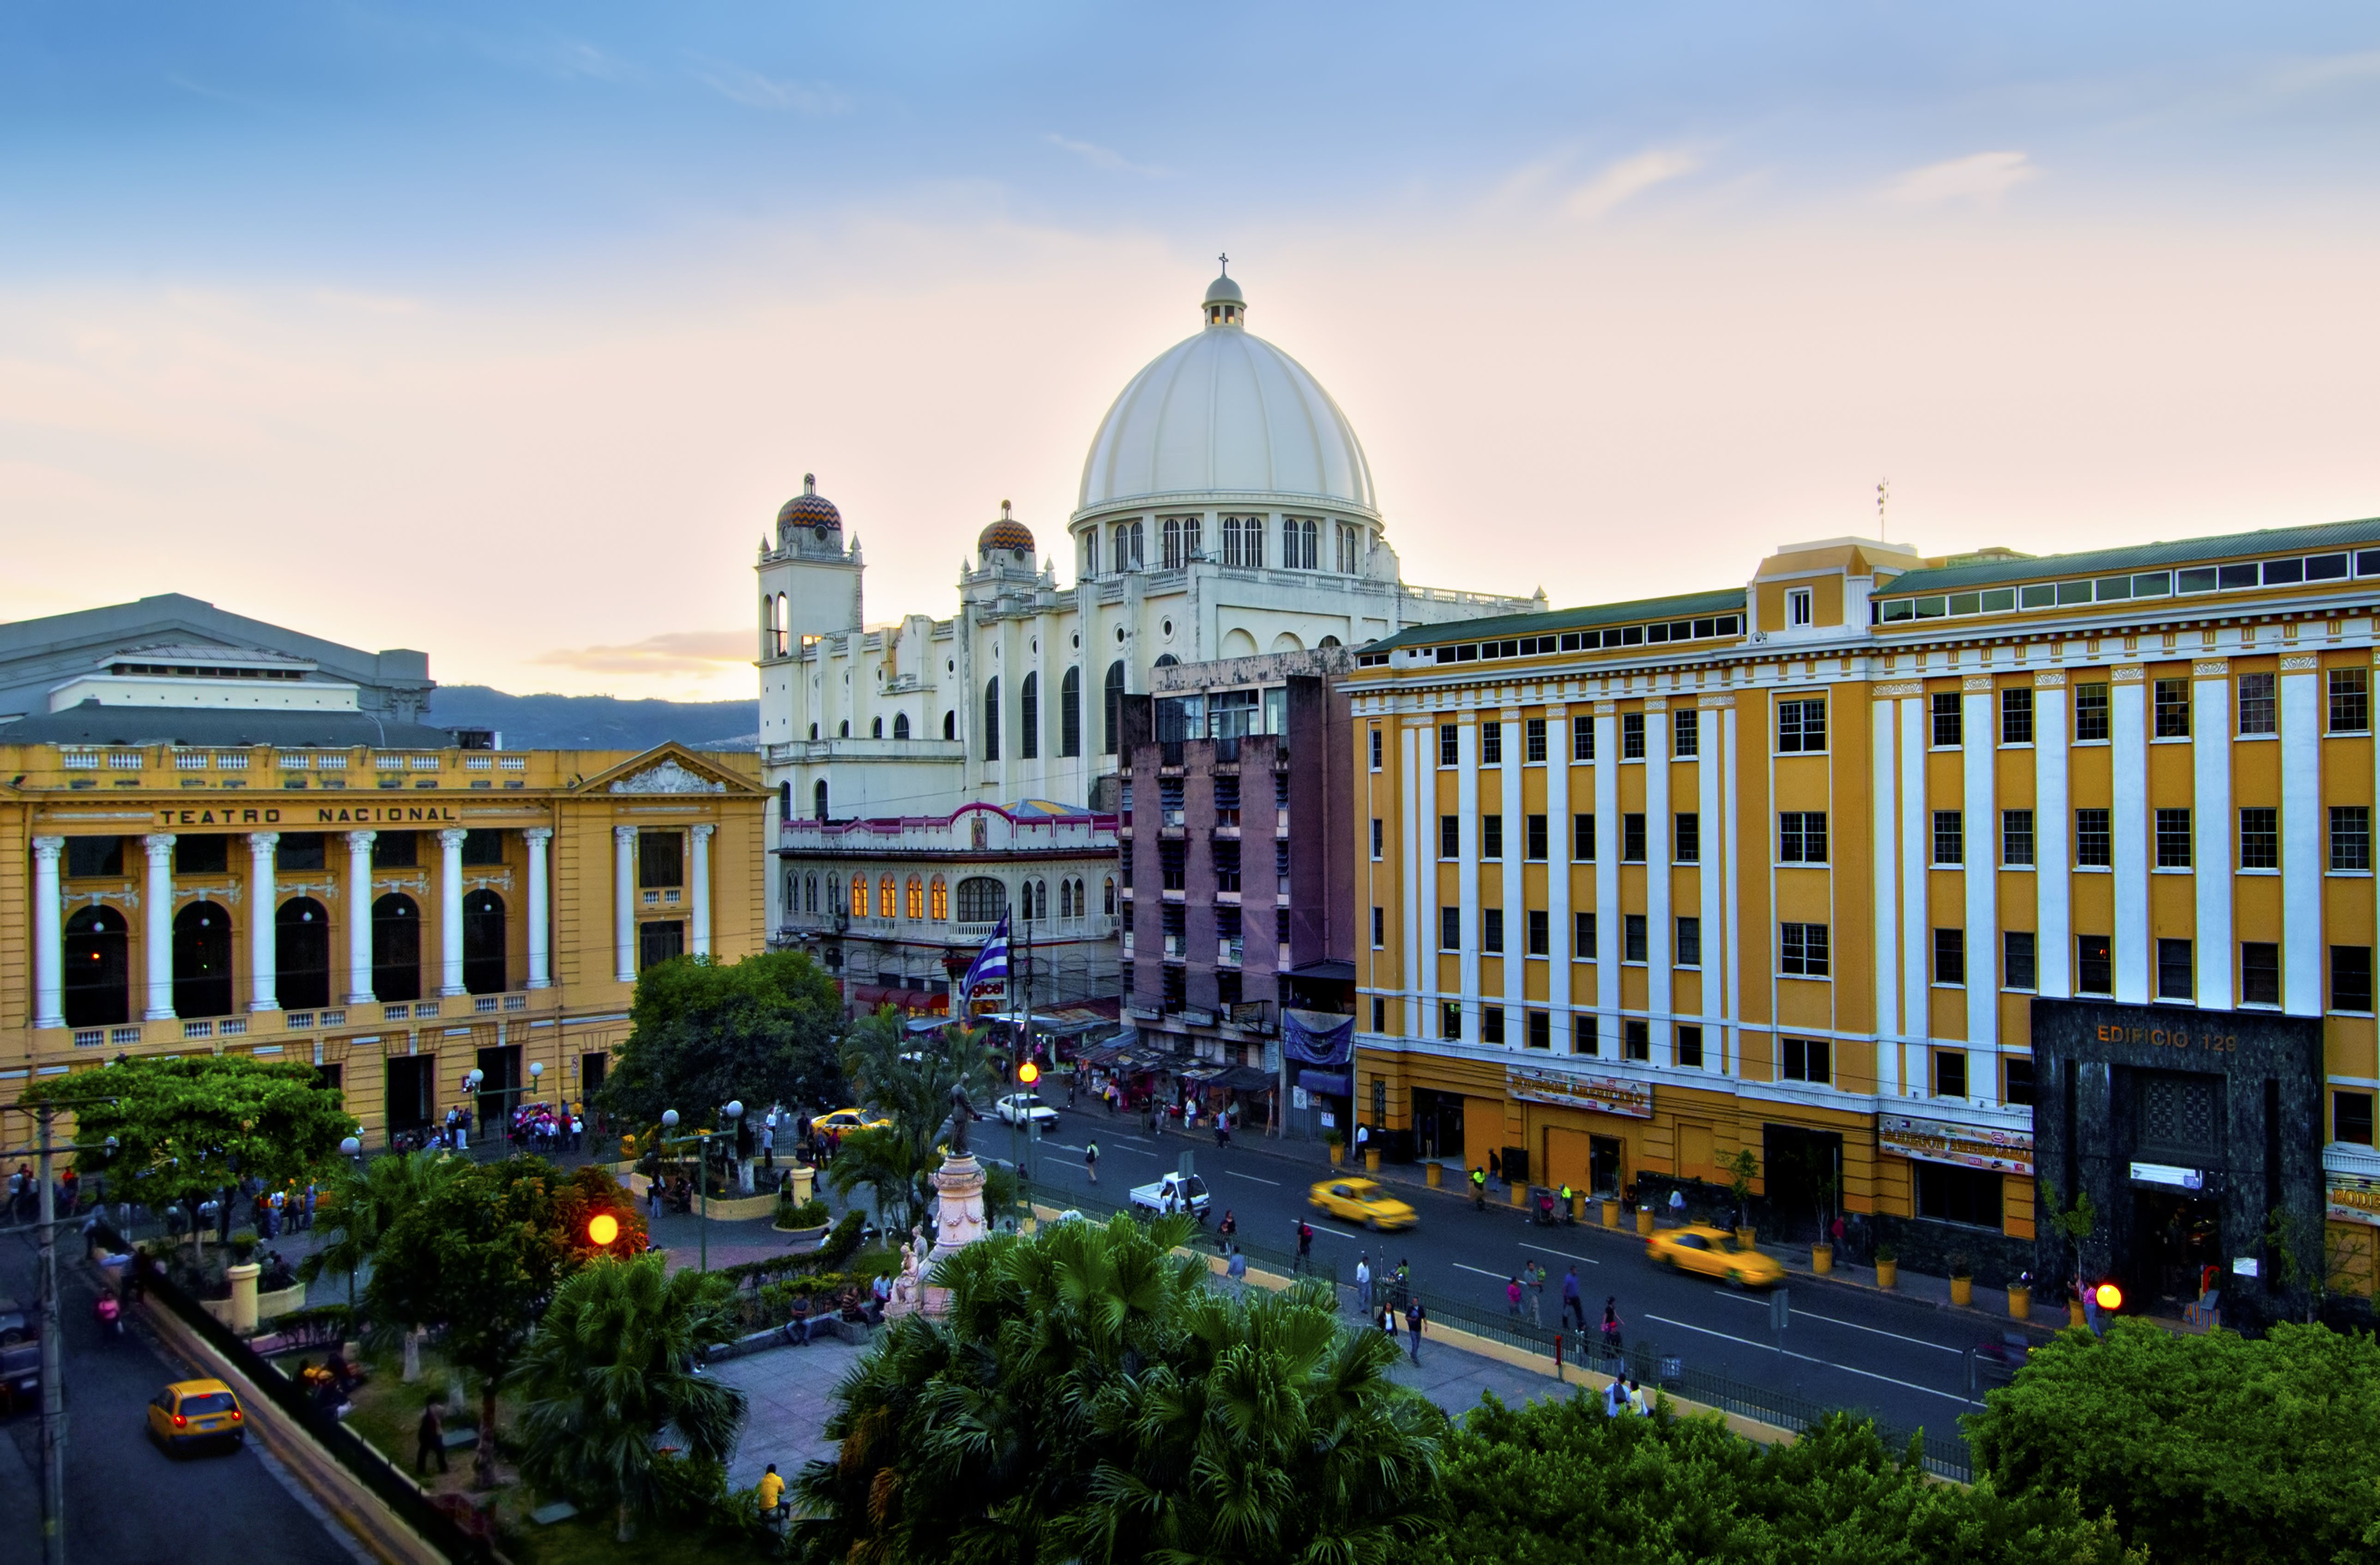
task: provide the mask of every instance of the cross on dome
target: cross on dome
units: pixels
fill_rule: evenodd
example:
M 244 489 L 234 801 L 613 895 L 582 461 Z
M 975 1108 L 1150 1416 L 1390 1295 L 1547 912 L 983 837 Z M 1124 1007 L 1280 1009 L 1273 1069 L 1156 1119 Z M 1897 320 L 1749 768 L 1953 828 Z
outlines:
M 1201 306 L 1208 327 L 1242 327 L 1245 323 L 1245 301 L 1241 288 L 1228 274 L 1228 253 L 1218 257 L 1226 269 L 1208 287 Z

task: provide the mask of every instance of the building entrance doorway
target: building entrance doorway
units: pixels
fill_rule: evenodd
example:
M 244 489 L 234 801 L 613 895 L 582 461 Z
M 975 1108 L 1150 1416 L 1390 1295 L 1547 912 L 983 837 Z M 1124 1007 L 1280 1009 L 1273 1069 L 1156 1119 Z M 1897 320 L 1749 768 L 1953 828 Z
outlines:
M 392 1136 L 399 1133 L 426 1127 L 431 1122 L 433 1099 L 435 1056 L 400 1056 L 386 1062 L 385 1105 L 386 1127 Z
M 2200 1298 L 2206 1268 L 2214 1267 L 2213 1286 L 2222 1287 L 2221 1213 L 2218 1202 L 2209 1197 L 2163 1190 L 2134 1189 L 2131 1265 L 2125 1282 L 2127 1295 L 2135 1305 L 2160 1313 L 2174 1313 Z
M 1624 1180 L 1623 1143 L 1620 1138 L 1596 1135 L 1590 1137 L 1588 1170 L 1589 1190 L 1598 1197 L 1618 1197 Z
M 1834 1133 L 1771 1123 L 1765 1126 L 1763 1165 L 1766 1198 L 1769 1215 L 1766 1226 L 1773 1226 L 1780 1239 L 1791 1241 L 1815 1240 L 1827 1232 L 1840 1206 L 1841 1135 Z
M 1413 1123 L 1416 1154 L 1425 1160 L 1434 1160 L 1447 1156 L 1461 1159 L 1464 1155 L 1463 1098 L 1458 1094 L 1419 1087 L 1413 1089 Z
M 517 1044 L 479 1049 L 475 1061 L 482 1077 L 474 1109 L 481 1136 L 492 1138 L 508 1133 L 511 1111 L 520 1106 L 521 1049 Z

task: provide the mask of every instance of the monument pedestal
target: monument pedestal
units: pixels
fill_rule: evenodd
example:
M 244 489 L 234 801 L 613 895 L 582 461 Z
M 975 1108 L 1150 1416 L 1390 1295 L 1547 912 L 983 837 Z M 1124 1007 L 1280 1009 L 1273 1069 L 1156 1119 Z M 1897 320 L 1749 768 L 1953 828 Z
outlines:
M 985 1171 L 969 1152 L 947 1154 L 942 1168 L 929 1176 L 940 1196 L 934 1243 L 928 1248 L 922 1230 L 914 1235 L 912 1244 L 903 1245 L 904 1269 L 896 1280 L 885 1314 L 894 1318 L 919 1312 L 935 1318 L 946 1315 L 950 1307 L 949 1290 L 928 1283 L 924 1278 L 931 1265 L 984 1238 L 988 1231 L 983 1198 Z

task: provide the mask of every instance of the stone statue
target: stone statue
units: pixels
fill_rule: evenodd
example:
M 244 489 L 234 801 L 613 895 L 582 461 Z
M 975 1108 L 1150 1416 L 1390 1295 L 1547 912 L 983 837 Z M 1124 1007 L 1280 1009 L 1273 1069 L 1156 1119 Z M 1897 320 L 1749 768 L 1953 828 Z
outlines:
M 969 1156 L 968 1127 L 975 1115 L 963 1085 L 954 1085 L 951 1093 L 951 1113 L 948 1124 L 948 1153 L 953 1159 Z

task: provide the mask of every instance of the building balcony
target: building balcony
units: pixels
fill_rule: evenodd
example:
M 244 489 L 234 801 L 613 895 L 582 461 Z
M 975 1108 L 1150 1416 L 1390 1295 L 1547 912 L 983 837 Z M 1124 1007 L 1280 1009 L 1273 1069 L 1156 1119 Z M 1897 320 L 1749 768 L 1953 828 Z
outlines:
M 965 745 L 960 740 L 856 737 L 783 742 L 764 746 L 764 759 L 771 765 L 813 764 L 838 761 L 892 761 L 964 763 L 966 758 Z
M 36 1052 L 176 1048 L 193 1042 L 237 1041 L 231 1050 L 273 1058 L 285 1048 L 303 1047 L 310 1059 L 310 1041 L 329 1034 L 430 1022 L 446 1028 L 467 1029 L 475 1023 L 553 1012 L 562 1008 L 559 988 L 489 994 L 438 997 L 416 1001 L 345 1004 L 304 1010 L 245 1011 L 217 1017 L 161 1019 L 91 1027 L 43 1029 L 33 1034 Z

